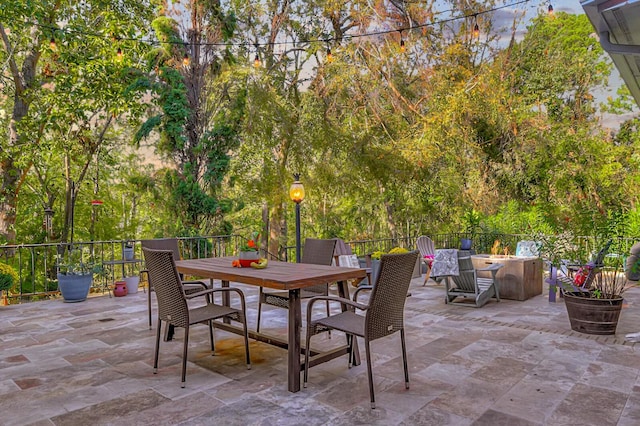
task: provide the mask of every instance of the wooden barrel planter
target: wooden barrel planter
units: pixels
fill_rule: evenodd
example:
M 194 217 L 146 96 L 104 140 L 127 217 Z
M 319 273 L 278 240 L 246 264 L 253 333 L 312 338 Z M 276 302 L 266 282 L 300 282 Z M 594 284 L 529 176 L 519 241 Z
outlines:
M 623 298 L 605 299 L 590 298 L 575 292 L 564 292 L 564 298 L 572 330 L 588 334 L 605 335 L 610 335 L 615 333 L 623 302 Z

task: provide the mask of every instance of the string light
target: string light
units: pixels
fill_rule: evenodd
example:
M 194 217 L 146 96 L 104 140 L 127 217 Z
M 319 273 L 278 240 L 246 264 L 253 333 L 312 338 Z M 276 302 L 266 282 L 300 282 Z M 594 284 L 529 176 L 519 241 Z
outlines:
M 548 9 L 548 13 L 549 15 L 553 15 L 554 13 L 554 9 L 552 4 L 549 4 Z
M 190 59 L 187 53 L 185 53 L 182 62 L 184 67 L 188 67 L 190 63 Z
M 405 42 L 403 36 L 403 29 L 399 30 L 400 36 L 400 51 L 401 53 L 405 53 L 406 49 Z
M 331 63 L 333 61 L 333 57 L 331 49 L 329 43 L 329 41 L 326 41 L 327 45 L 326 54 L 326 59 L 327 63 Z
M 51 50 L 56 51 L 57 47 L 56 42 L 54 37 L 52 36 L 50 39 L 50 46 Z
M 476 23 L 474 26 L 474 35 L 476 31 L 479 37 L 479 27 L 477 23 L 477 16 L 490 13 L 524 4 L 532 0 L 516 0 L 516 1 L 489 9 L 469 14 L 454 16 L 450 18 L 435 20 L 431 22 L 400 29 L 374 31 L 366 33 L 346 35 L 342 38 L 346 40 L 383 35 L 405 30 L 410 31 L 465 19 L 472 17 L 476 18 Z M 104 38 L 104 34 L 68 29 L 61 29 L 50 25 L 40 24 L 36 22 L 26 21 L 25 24 L 28 24 L 52 31 L 62 31 L 67 34 L 74 34 L 99 38 Z M 121 40 L 147 44 L 153 46 L 164 44 L 182 45 L 185 42 L 177 41 L 165 41 L 161 42 L 157 40 L 145 38 L 127 37 L 118 37 L 117 40 Z M 204 42 L 193 44 L 199 46 L 226 47 L 226 48 L 247 46 L 247 42 Z M 254 58 L 254 65 L 261 65 L 257 48 L 260 46 L 273 45 L 290 45 L 291 41 L 282 41 L 278 42 L 273 42 L 255 43 L 257 62 Z M 296 43 L 311 43 L 323 41 L 328 42 L 339 40 L 336 38 L 329 38 L 327 39 L 310 39 L 300 40 Z M 446 11 L 438 12 L 440 14 L 454 11 L 450 9 Z M 549 5 L 549 11 L 553 11 L 553 6 Z M 403 40 L 402 38 L 400 44 L 402 48 Z M 117 49 L 121 52 L 121 48 Z
M 119 46 L 116 53 L 116 57 L 118 61 L 122 61 L 123 57 L 123 53 L 121 48 Z
M 474 15 L 475 19 L 475 24 L 473 30 L 473 37 L 475 38 L 479 38 L 480 34 L 480 31 L 479 26 L 477 20 L 477 16 Z

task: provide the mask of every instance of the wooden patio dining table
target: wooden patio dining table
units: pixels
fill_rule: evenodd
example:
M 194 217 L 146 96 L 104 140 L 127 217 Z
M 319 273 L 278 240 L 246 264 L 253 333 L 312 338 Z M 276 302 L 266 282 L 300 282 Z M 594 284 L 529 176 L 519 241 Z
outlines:
M 302 318 L 300 292 L 303 288 L 319 284 L 337 282 L 340 297 L 349 298 L 348 280 L 361 281 L 366 275 L 365 269 L 270 261 L 266 269 L 242 268 L 231 267 L 235 257 L 219 257 L 202 259 L 182 260 L 175 262 L 179 273 L 195 276 L 221 280 L 223 287 L 228 287 L 230 282 L 234 282 L 280 290 L 289 291 L 288 328 L 287 340 L 274 336 L 249 330 L 249 337 L 288 349 L 288 391 L 297 393 L 300 389 L 300 373 L 304 368 L 304 361 L 300 356 L 303 350 L 310 350 L 310 367 L 345 354 L 349 351 L 346 345 L 323 352 L 301 347 L 301 332 Z M 215 327 L 242 335 L 242 328 L 226 323 L 215 323 Z M 360 361 L 356 345 L 354 349 L 354 365 L 358 365 Z M 226 294 L 222 302 L 229 305 L 229 298 Z M 342 305 L 343 310 L 347 309 L 347 305 Z

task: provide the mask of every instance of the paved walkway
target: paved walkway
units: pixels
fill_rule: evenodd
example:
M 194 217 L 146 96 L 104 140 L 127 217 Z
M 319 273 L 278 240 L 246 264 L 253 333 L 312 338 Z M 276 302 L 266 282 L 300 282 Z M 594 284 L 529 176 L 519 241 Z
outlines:
M 155 332 L 147 328 L 146 295 L 142 292 L 121 298 L 93 297 L 83 303 L 67 304 L 58 300 L 0 307 L 0 425 L 150 425 L 325 425 L 379 424 L 386 425 L 640 425 L 640 343 L 625 342 L 625 334 L 640 331 L 640 287 L 628 292 L 617 335 L 605 338 L 571 332 L 563 300 L 551 304 L 543 294 L 527 301 L 492 301 L 480 309 L 444 304 L 444 288 L 434 284 L 424 287 L 419 277 L 412 282 L 406 313 L 411 389 L 404 388 L 399 338 L 397 334 L 373 343 L 377 410 L 370 410 L 365 363 L 349 370 L 344 357 L 311 369 L 309 387 L 293 395 L 286 390 L 286 351 L 262 343 L 251 341 L 252 370 L 245 369 L 242 338 L 216 331 L 216 357 L 208 351 L 207 330 L 203 325 L 192 328 L 186 389 L 180 387 L 181 330 L 174 341 L 161 344 L 159 374 L 151 374 Z M 262 315 L 265 332 L 286 333 L 286 312 L 266 306 Z M 255 327 L 257 290 L 242 286 L 248 297 L 250 327 Z M 343 342 L 343 336 L 335 332 L 332 339 L 313 338 L 316 345 L 328 346 Z

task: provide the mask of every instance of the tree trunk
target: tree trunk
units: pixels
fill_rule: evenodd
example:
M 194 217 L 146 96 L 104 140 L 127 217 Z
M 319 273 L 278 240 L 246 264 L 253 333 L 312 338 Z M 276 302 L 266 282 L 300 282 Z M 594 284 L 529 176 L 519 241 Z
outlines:
M 11 73 L 11 79 L 14 85 L 14 103 L 12 115 L 9 125 L 9 132 L 8 151 L 0 146 L 0 155 L 3 159 L 0 163 L 0 175 L 2 179 L 2 184 L 0 188 L 0 235 L 9 243 L 15 242 L 16 236 L 14 225 L 16 218 L 17 197 L 22 170 L 13 162 L 11 149 L 18 146 L 21 138 L 17 128 L 18 123 L 27 115 L 31 97 L 35 95 L 29 92 L 36 80 L 36 70 L 40 55 L 40 50 L 41 39 L 34 34 L 33 43 L 25 57 L 20 71 L 13 55 L 9 55 L 7 62 Z M 0 23 L 0 36 L 7 52 L 13 52 L 14 48 L 6 35 L 4 26 Z M 59 5 L 57 4 L 52 10 L 52 15 Z
M 270 232 L 269 239 L 269 252 L 276 255 L 281 259 L 284 259 L 283 253 L 280 249 L 286 245 L 286 233 L 282 232 L 285 230 L 285 217 L 282 204 L 281 202 L 277 202 L 270 208 L 269 223 L 269 228 Z

